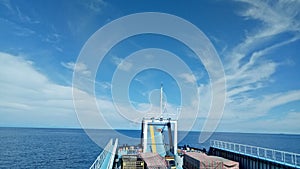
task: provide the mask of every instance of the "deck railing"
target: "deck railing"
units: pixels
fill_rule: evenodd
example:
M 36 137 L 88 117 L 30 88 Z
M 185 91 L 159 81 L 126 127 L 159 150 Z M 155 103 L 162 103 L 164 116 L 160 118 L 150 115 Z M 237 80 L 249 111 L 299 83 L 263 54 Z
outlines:
M 110 158 L 110 162 L 109 163 L 108 168 L 111 169 L 113 168 L 114 160 L 117 148 L 118 144 L 118 139 L 116 139 L 114 145 L 112 149 L 112 153 L 111 151 L 112 154 Z
M 266 148 L 241 144 L 216 140 L 212 140 L 211 143 L 211 147 L 212 147 L 233 152 L 235 153 L 242 154 L 273 162 L 293 167 L 300 168 L 300 154 L 288 152 L 277 150 Z
M 90 169 L 100 169 L 105 160 L 108 153 L 110 153 L 111 149 L 113 145 L 113 141 L 111 138 L 110 140 L 104 149 L 101 153 L 96 159 L 92 165 L 91 165 Z

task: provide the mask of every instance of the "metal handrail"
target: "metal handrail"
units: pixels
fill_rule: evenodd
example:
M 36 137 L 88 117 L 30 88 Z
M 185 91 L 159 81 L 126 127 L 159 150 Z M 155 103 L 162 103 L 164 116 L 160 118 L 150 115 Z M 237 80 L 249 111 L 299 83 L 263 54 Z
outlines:
M 107 145 L 106 145 L 104 149 L 96 159 L 92 165 L 91 165 L 90 169 L 99 169 L 103 163 L 106 157 L 107 153 L 109 153 L 110 150 L 113 145 L 112 142 L 113 142 L 111 138 L 110 140 Z
M 290 166 L 300 168 L 300 154 L 271 149 L 270 148 L 266 148 L 254 146 L 242 144 L 217 140 L 211 140 L 211 147 L 217 148 L 233 152 L 250 156 L 254 156 L 254 157 L 274 162 L 279 163 Z
M 118 143 L 118 137 L 115 141 L 115 143 L 113 147 L 112 154 L 110 158 L 109 166 L 108 167 L 109 169 L 113 168 L 113 166 L 115 155 L 117 149 Z

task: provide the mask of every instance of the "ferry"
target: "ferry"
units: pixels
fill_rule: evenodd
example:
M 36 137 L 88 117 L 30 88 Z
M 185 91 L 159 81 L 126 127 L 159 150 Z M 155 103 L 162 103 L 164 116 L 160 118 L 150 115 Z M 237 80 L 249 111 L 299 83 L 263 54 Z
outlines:
M 178 132 L 177 126 L 178 124 L 176 119 L 166 118 L 161 117 L 157 118 L 143 118 L 141 125 L 141 143 L 138 145 L 118 145 L 118 138 L 110 140 L 104 149 L 95 160 L 89 169 L 240 169 L 300 169 L 300 154 L 281 151 L 271 149 L 216 140 L 211 140 L 211 145 L 207 153 L 206 150 L 188 146 L 179 146 L 177 142 Z M 161 86 L 161 110 L 162 108 L 162 101 L 163 91 Z

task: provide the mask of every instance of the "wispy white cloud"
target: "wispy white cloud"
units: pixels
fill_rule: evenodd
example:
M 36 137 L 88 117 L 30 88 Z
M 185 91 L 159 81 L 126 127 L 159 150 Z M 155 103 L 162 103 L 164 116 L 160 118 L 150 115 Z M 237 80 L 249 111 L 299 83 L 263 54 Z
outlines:
M 111 126 L 117 128 L 126 126 L 128 123 L 116 111 L 113 102 L 108 99 L 102 98 L 97 98 L 91 94 L 71 86 L 63 86 L 49 80 L 46 75 L 39 72 L 35 67 L 33 62 L 26 60 L 21 56 L 16 56 L 5 53 L 0 53 L 0 96 L 0 116 L 4 118 L 0 118 L 0 126 L 18 126 L 41 127 L 81 127 L 78 122 L 77 115 L 81 117 L 80 120 L 89 123 L 83 127 L 96 128 L 108 128 L 103 119 L 99 118 L 100 114 L 96 106 L 91 106 L 95 101 L 100 105 L 102 116 L 108 121 L 119 121 L 116 126 Z M 65 64 L 65 66 L 71 69 L 75 69 L 75 64 L 70 62 L 69 64 Z M 73 94 L 77 94 L 77 100 L 74 106 Z M 86 70 L 84 66 L 78 68 L 80 72 Z M 110 83 L 100 83 L 105 87 L 109 87 Z M 75 105 L 76 105 L 76 111 L 81 114 L 75 114 Z
M 139 83 L 144 85 L 145 83 L 143 79 L 141 78 L 136 77 L 132 80 L 139 82 Z
M 37 24 L 41 22 L 28 15 L 24 12 L 23 12 L 21 8 L 12 4 L 10 0 L 4 0 L 0 2 L 0 5 L 4 6 L 7 11 L 8 14 L 9 12 L 9 14 L 14 16 L 17 21 L 22 23 L 29 24 Z M 32 11 L 30 12 L 35 12 L 33 11 Z
M 35 20 L 31 17 L 28 17 L 30 16 L 24 14 L 20 9 L 20 8 L 16 6 L 15 9 L 17 10 L 13 11 L 16 15 L 17 15 L 20 22 L 31 24 L 37 24 L 41 22 L 37 20 Z
M 12 6 L 11 5 L 10 0 L 2 0 L 1 2 L 0 0 L 0 5 L 2 5 L 6 7 L 7 9 L 12 10 Z
M 251 31 L 247 36 L 243 42 L 238 45 L 232 51 L 229 55 L 231 62 L 229 66 L 232 71 L 237 71 L 237 69 L 241 67 L 241 60 L 252 53 L 259 52 L 260 46 L 267 41 L 274 40 L 272 39 L 283 33 L 287 33 L 288 32 L 294 35 L 289 39 L 295 39 L 290 42 L 300 39 L 299 33 L 300 27 L 300 16 L 298 12 L 300 5 L 299 1 L 276 1 L 272 2 L 268 1 L 260 1 L 240 0 L 236 0 L 248 4 L 248 9 L 240 11 L 240 15 L 248 19 L 253 19 L 261 22 L 262 24 Z M 252 59 L 256 58 L 258 57 L 253 56 Z
M 51 34 L 50 34 L 46 37 L 45 37 L 44 41 L 50 43 L 55 43 L 55 44 L 61 41 L 61 35 L 57 33 L 53 33 Z
M 240 12 L 241 15 L 248 19 L 254 19 L 259 20 L 263 22 L 263 29 L 257 32 L 254 37 L 259 38 L 270 36 L 277 35 L 283 32 L 294 31 L 298 32 L 300 26 L 299 17 L 300 19 L 299 13 L 300 1 L 291 1 L 277 0 L 273 2 L 269 1 L 260 1 L 242 0 L 239 1 L 246 3 L 250 6 L 247 10 Z
M 300 112 L 283 112 L 283 115 L 279 118 L 281 119 L 275 118 L 264 118 L 259 120 L 255 120 L 253 119 L 249 120 L 241 119 L 237 117 L 233 118 L 229 121 L 230 120 L 223 120 L 220 125 L 219 127 L 219 131 L 227 131 L 240 132 L 242 131 L 239 129 L 246 129 L 241 132 L 247 132 L 264 133 L 284 133 L 295 134 L 299 134 L 300 127 L 298 123 L 298 122 L 300 118 Z M 223 130 L 226 129 L 228 130 Z
M 0 53 L 0 89 L 1 87 L 0 93 L 1 97 L 0 100 L 1 117 L 6 117 L 0 120 L 0 126 L 45 126 L 60 127 L 64 126 L 69 127 L 77 127 L 78 125 L 73 107 L 72 98 L 72 87 L 58 85 L 50 81 L 42 74 L 35 69 L 33 63 L 23 59 L 23 58 L 4 53 Z
M 263 95 L 261 96 L 250 97 L 247 95 L 240 95 L 240 97 L 232 98 L 233 102 L 227 102 L 226 110 L 225 111 L 224 116 L 224 120 L 232 120 L 238 118 L 238 120 L 245 120 L 250 121 L 256 118 L 267 117 L 270 115 L 272 116 L 272 112 L 269 111 L 273 109 L 281 106 L 291 102 L 298 101 L 300 100 L 300 90 L 295 90 L 293 91 L 289 91 L 277 93 Z
M 75 15 L 77 16 L 73 18 L 69 18 L 66 22 L 69 32 L 78 39 L 84 40 L 85 41 L 90 35 L 90 33 L 86 34 L 85 35 L 86 30 L 91 30 L 96 29 L 95 27 L 91 27 L 91 25 L 94 25 L 94 22 L 99 20 L 94 16 L 96 16 L 103 13 L 102 12 L 109 4 L 110 3 L 103 1 L 105 0 L 93 0 L 89 1 L 77 1 L 78 5 L 84 8 L 81 9 L 84 10 L 85 15 L 77 14 L 73 13 L 70 15 L 75 16 Z
M 99 85 L 101 88 L 106 89 L 111 89 L 111 83 L 107 82 L 100 82 Z
M 258 103 L 256 109 L 258 110 L 256 111 L 262 110 L 266 110 L 262 112 L 267 112 L 273 108 L 274 108 L 281 105 L 295 101 L 299 101 L 300 99 L 300 90 L 293 90 L 289 91 L 277 93 L 270 94 L 265 96 L 261 99 L 260 103 Z
M 186 83 L 195 83 L 197 79 L 196 78 L 194 75 L 195 74 L 181 73 L 183 74 L 179 74 L 178 76 L 183 79 Z
M 131 62 L 126 61 L 126 59 L 123 59 L 116 56 L 114 56 L 112 57 L 112 61 L 117 67 L 118 65 L 118 69 L 125 71 L 127 71 L 131 70 L 131 69 L 133 65 Z
M 67 68 L 73 71 L 86 76 L 90 76 L 91 74 L 91 72 L 86 65 L 87 64 L 82 63 L 78 63 L 70 62 L 66 63 L 62 62 L 61 64 L 66 68 Z
M 48 25 L 48 23 L 42 22 L 38 19 L 38 15 L 35 10 L 29 10 L 23 7 L 24 6 L 19 6 L 16 4 L 12 3 L 9 1 L 1 1 L 0 4 L 1 5 L 5 6 L 5 14 L 4 16 L 0 16 L 0 22 L 4 22 L 4 27 L 7 27 L 6 30 L 10 30 L 10 32 L 4 32 L 9 34 L 13 33 L 14 36 L 29 37 L 33 37 L 41 40 L 42 43 L 46 43 L 50 44 L 53 48 L 60 52 L 64 51 L 59 43 L 61 42 L 62 36 L 56 29 L 54 25 Z M 49 33 L 45 34 L 40 30 L 36 29 L 36 25 L 43 25 L 44 29 L 48 30 Z M 37 26 L 40 27 L 42 26 Z
M 282 46 L 287 45 L 300 39 L 300 16 L 299 11 L 300 5 L 300 1 L 261 1 L 237 0 L 248 5 L 246 9 L 239 12 L 239 14 L 247 19 L 251 19 L 259 22 L 259 24 L 254 25 L 253 29 L 249 30 L 242 42 L 232 49 L 226 48 L 224 62 L 227 86 L 227 96 L 226 105 L 219 130 L 226 131 L 226 130 L 237 131 L 235 126 L 240 126 L 239 132 L 246 130 L 256 132 L 256 123 L 255 119 L 260 118 L 265 119 L 267 124 L 275 120 L 268 120 L 271 110 L 277 107 L 283 106 L 288 103 L 300 100 L 300 95 L 299 90 L 276 92 L 264 92 L 262 95 L 258 90 L 264 88 L 268 88 L 273 82 L 273 78 L 278 71 L 278 68 L 286 61 L 278 62 L 274 61 L 269 55 L 274 51 L 278 50 Z M 207 92 L 210 88 L 205 84 L 200 89 L 203 98 L 210 100 L 209 93 Z M 294 123 L 288 126 L 296 126 L 295 120 L 290 119 L 288 114 L 285 119 L 289 122 Z M 279 124 L 272 131 L 286 131 Z M 201 105 L 204 110 L 208 111 L 209 106 L 205 105 Z M 285 32 L 289 36 L 282 37 Z M 263 124 L 263 120 L 257 124 Z M 247 125 L 239 125 L 239 124 L 247 123 Z
M 140 122 L 142 121 L 135 122 L 136 118 L 130 119 L 122 116 L 122 113 L 118 112 L 113 101 L 104 97 L 97 98 L 91 94 L 71 86 L 63 86 L 49 80 L 46 75 L 39 72 L 34 66 L 34 62 L 26 60 L 21 56 L 16 56 L 5 53 L 0 53 L 0 96 L 0 114 L 2 118 L 0 120 L 0 126 L 18 126 L 41 127 L 81 127 L 78 123 L 77 116 L 80 118 L 82 124 L 84 124 L 82 127 L 90 128 L 128 128 L 129 123 L 132 123 L 131 127 L 140 127 Z M 70 62 L 63 65 L 72 70 L 85 71 L 86 67 L 82 65 L 75 69 L 75 63 Z M 110 83 L 106 82 L 102 82 L 97 84 L 107 89 L 110 88 Z M 144 103 L 138 103 L 138 107 L 142 110 L 149 105 Z M 131 105 L 123 105 L 125 110 L 131 110 Z M 75 103 L 73 97 L 77 99 Z M 94 105 L 96 101 L 98 107 Z M 123 106 L 120 102 L 119 105 Z M 75 110 L 78 114 L 76 115 Z
M 300 3 L 295 1 L 277 1 L 272 3 L 269 1 L 259 1 L 238 0 L 247 4 L 248 4 L 248 8 L 244 11 L 240 11 L 240 15 L 244 16 L 247 19 L 252 19 L 260 21 L 262 24 L 253 29 L 251 33 L 247 35 L 243 42 L 237 45 L 237 47 L 231 50 L 226 57 L 228 62 L 225 65 L 225 69 L 227 76 L 227 83 L 229 91 L 229 96 L 233 96 L 245 92 L 254 90 L 265 86 L 264 84 L 271 81 L 271 77 L 275 74 L 278 67 L 282 63 L 277 63 L 270 59 L 264 59 L 264 56 L 284 45 L 294 42 L 300 38 L 300 18 L 298 11 Z M 281 41 L 274 41 L 275 38 L 282 33 L 286 33 L 287 32 L 291 33 L 294 35 Z M 270 44 L 266 46 L 261 47 L 262 43 Z M 249 60 L 244 58 L 249 57 Z
M 84 1 L 84 2 L 82 1 L 87 9 L 92 11 L 95 12 L 100 12 L 104 9 L 103 8 L 107 6 L 107 2 L 106 2 L 103 0 L 93 0 L 89 1 Z
M 25 37 L 33 35 L 37 34 L 35 33 L 37 32 L 33 30 L 20 25 L 5 18 L 0 18 L 0 22 L 4 22 L 3 23 L 7 28 L 8 26 L 10 30 L 11 29 L 13 34 L 19 36 Z

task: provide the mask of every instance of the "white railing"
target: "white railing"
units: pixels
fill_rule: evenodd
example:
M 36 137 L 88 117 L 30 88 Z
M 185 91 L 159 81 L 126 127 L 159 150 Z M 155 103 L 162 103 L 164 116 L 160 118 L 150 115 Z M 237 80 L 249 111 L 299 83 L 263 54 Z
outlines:
M 274 162 L 279 163 L 290 166 L 300 168 L 300 154 L 271 149 L 254 146 L 247 145 L 235 143 L 222 141 L 216 140 L 212 140 L 211 143 L 211 147 L 212 147 L 229 151 L 250 156 L 254 156 L 254 157 Z
M 108 167 L 110 169 L 114 168 L 113 167 L 115 157 L 116 149 L 117 151 L 118 142 L 118 138 L 117 140 L 116 138 L 115 143 L 112 150 L 112 154 L 110 158 L 110 161 Z
M 110 140 L 104 149 L 96 159 L 92 165 L 91 165 L 90 169 L 100 169 L 105 160 L 108 153 L 110 153 L 111 149 L 112 145 L 113 147 L 113 142 L 111 138 Z

